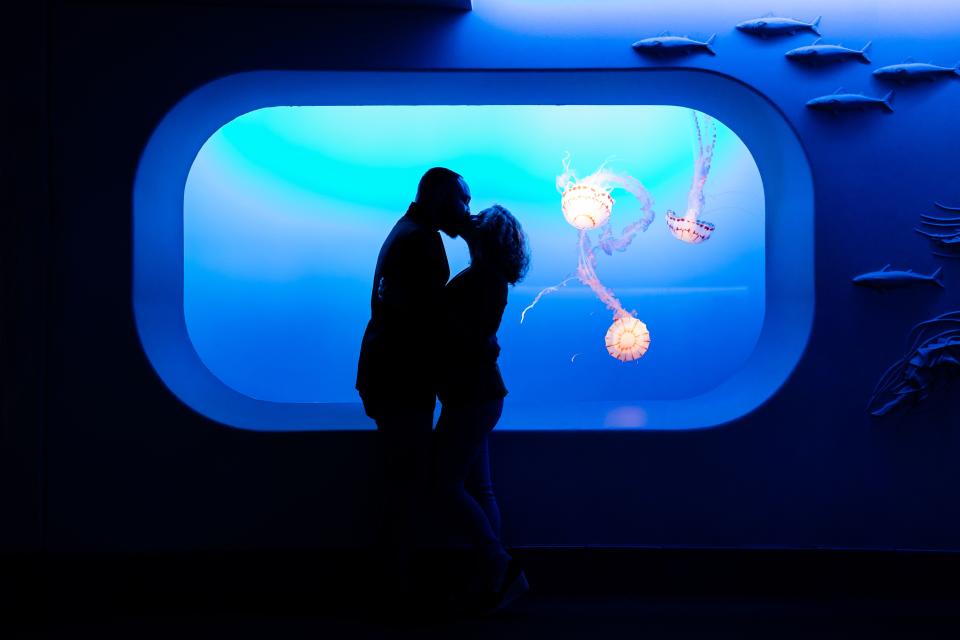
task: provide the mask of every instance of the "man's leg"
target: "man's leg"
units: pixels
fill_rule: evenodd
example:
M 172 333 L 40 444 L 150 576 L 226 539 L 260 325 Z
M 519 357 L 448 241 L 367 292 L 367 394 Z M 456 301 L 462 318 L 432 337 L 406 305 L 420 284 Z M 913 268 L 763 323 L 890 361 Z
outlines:
M 414 550 L 418 541 L 420 520 L 427 490 L 426 482 L 430 466 L 430 440 L 433 423 L 433 409 L 405 409 L 381 414 L 377 417 L 378 435 L 378 447 L 380 456 L 382 513 L 379 539 L 388 590 L 406 592 L 412 588 L 411 564 Z

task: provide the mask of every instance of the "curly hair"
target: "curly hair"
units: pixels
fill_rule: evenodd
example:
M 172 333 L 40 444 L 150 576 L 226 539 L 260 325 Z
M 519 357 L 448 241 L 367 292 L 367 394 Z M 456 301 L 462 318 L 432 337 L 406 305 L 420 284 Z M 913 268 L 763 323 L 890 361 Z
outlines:
M 526 235 L 517 219 L 505 208 L 495 204 L 476 215 L 473 242 L 469 243 L 472 263 L 481 263 L 491 266 L 501 273 L 509 284 L 515 284 L 525 277 L 529 269 L 530 255 Z

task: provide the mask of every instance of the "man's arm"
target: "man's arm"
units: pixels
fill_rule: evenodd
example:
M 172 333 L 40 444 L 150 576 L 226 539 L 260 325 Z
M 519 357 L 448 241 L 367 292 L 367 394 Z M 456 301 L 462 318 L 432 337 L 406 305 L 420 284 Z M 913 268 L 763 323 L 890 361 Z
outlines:
M 423 346 L 425 340 L 434 340 L 440 319 L 440 307 L 444 276 L 440 262 L 444 258 L 435 245 L 440 240 L 425 232 L 414 232 L 397 239 L 397 245 L 392 248 L 390 259 L 390 267 L 377 285 L 378 296 L 385 325 L 391 333 L 399 334 L 410 341 L 412 347 Z

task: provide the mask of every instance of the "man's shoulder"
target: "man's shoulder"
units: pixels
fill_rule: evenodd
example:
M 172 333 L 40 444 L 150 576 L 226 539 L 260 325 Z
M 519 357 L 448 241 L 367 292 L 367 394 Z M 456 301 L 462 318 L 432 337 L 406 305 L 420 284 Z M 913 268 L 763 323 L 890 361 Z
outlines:
M 380 258 L 382 275 L 438 268 L 438 264 L 446 259 L 442 240 L 438 232 L 412 220 L 400 218 L 381 248 Z
M 411 219 L 407 216 L 403 216 L 397 222 L 388 238 L 387 243 L 393 246 L 409 245 L 421 247 L 427 247 L 434 246 L 440 239 L 438 232 L 418 222 Z

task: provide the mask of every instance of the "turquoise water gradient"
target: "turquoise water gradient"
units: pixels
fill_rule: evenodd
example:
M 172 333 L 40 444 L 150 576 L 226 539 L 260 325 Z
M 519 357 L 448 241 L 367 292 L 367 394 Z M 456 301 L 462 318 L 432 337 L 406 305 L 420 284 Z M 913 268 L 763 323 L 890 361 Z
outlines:
M 663 214 L 667 208 L 683 211 L 692 174 L 694 133 L 690 110 L 674 106 L 335 106 L 275 107 L 253 111 L 226 124 L 207 141 L 191 167 L 184 195 L 184 313 L 191 341 L 206 366 L 227 385 L 253 398 L 279 402 L 356 402 L 353 386 L 359 343 L 366 323 L 373 270 L 381 242 L 412 199 L 420 176 L 429 166 L 444 165 L 462 174 L 472 189 L 474 213 L 497 201 L 519 217 L 529 236 L 534 261 L 526 281 L 512 289 L 500 332 L 501 366 L 513 404 L 534 405 L 562 396 L 565 400 L 677 399 L 697 395 L 717 385 L 740 367 L 755 345 L 764 316 L 764 198 L 761 177 L 749 152 L 736 135 L 719 122 L 716 152 L 707 186 L 704 218 L 718 225 L 712 239 L 700 245 L 686 245 L 669 235 Z M 541 288 L 561 282 L 576 266 L 576 231 L 564 221 L 554 183 L 566 151 L 580 177 L 591 173 L 602 163 L 641 179 L 655 199 L 656 221 L 623 253 L 599 256 L 598 273 L 605 284 L 649 326 L 653 341 L 647 355 L 636 363 L 619 363 L 607 354 L 603 339 L 613 315 L 577 280 L 544 299 L 520 322 L 520 314 Z M 615 189 L 612 220 L 617 230 L 639 216 L 639 207 L 627 193 Z M 444 238 L 453 274 L 467 265 L 467 254 L 462 241 Z

